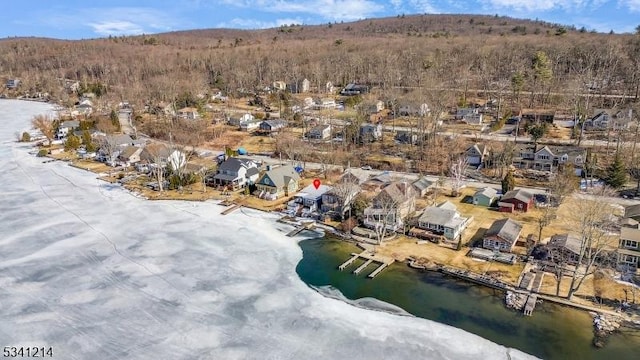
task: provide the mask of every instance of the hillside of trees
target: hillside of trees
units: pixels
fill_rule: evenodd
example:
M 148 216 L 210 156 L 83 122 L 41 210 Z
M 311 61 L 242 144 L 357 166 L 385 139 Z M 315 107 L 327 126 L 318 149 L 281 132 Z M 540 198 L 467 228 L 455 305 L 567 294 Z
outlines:
M 391 99 L 405 96 L 408 88 L 426 89 L 409 95 L 433 102 L 442 97 L 442 89 L 457 89 L 446 96 L 453 99 L 467 96 L 460 91 L 476 89 L 510 93 L 519 98 L 519 93 L 534 90 L 542 95 L 530 99 L 531 105 L 557 105 L 588 112 L 578 95 L 586 91 L 632 95 L 637 97 L 640 81 L 640 35 L 602 34 L 555 24 L 493 16 L 465 15 L 414 15 L 311 26 L 291 25 L 273 29 L 247 31 L 223 29 L 186 31 L 160 34 L 72 41 L 35 38 L 8 38 L 0 41 L 0 80 L 19 78 L 22 92 L 45 92 L 67 104 L 76 99 L 62 87 L 62 79 L 78 80 L 85 89 L 97 86 L 105 90 L 102 99 L 109 101 L 126 100 L 137 106 L 145 102 L 171 101 L 185 94 L 206 94 L 217 88 L 232 96 L 238 96 L 240 91 L 262 88 L 277 80 L 292 82 L 307 78 L 313 87 L 322 88 L 328 80 L 337 85 L 358 82 L 376 86 Z M 436 94 L 428 89 L 441 89 Z

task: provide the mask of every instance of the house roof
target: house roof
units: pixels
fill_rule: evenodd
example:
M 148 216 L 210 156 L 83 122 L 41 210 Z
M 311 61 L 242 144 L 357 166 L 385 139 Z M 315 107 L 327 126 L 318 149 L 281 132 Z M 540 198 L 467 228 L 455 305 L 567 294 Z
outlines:
M 457 211 L 457 209 L 455 205 L 451 202 L 450 201 L 446 201 L 436 206 L 439 208 L 450 210 Z
M 424 190 L 430 188 L 433 184 L 433 182 L 429 180 L 425 177 L 422 177 L 420 178 L 412 183 L 413 184 L 411 185 L 420 190 Z
M 80 122 L 77 120 L 69 120 L 61 123 L 59 127 L 62 128 L 76 128 L 80 126 Z
M 543 151 L 545 151 L 549 153 L 553 156 L 555 156 L 554 152 L 547 146 L 545 144 L 545 146 L 537 150 L 536 153 L 537 154 Z
M 247 169 L 246 176 L 249 177 L 260 173 L 259 169 L 257 167 L 251 167 Z
M 311 184 L 301 190 L 295 197 L 299 197 L 307 199 L 311 199 L 315 200 L 320 198 L 324 194 L 332 190 L 333 187 L 322 184 L 316 189 L 314 185 Z
M 627 227 L 622 227 L 621 229 L 621 233 L 620 238 L 626 240 L 630 240 L 639 241 L 640 243 L 640 229 Z
M 286 126 L 286 121 L 279 119 L 275 119 L 273 120 L 266 120 L 261 123 L 263 123 L 268 125 L 269 127 L 274 128 L 282 127 Z
M 549 242 L 549 246 L 554 247 L 566 248 L 570 251 L 575 254 L 579 254 L 581 249 L 582 240 L 579 236 L 572 234 L 564 233 L 566 234 L 557 234 L 552 236 Z
M 522 225 L 508 218 L 498 220 L 494 221 L 490 228 L 486 232 L 484 236 L 487 237 L 492 236 L 496 236 L 506 241 L 508 241 L 512 244 L 514 244 L 518 238 L 523 227 Z
M 395 203 L 404 203 L 407 199 L 412 197 L 412 193 L 411 186 L 407 182 L 399 181 L 400 182 L 395 182 L 388 185 L 379 193 L 375 197 L 374 201 L 381 201 L 385 198 L 390 198 Z
M 153 163 L 155 161 L 155 157 L 159 157 L 166 160 L 170 154 L 170 149 L 166 145 L 158 143 L 147 144 L 143 150 L 140 156 L 142 160 L 147 160 Z
M 227 181 L 231 181 L 237 178 L 237 176 L 225 174 L 219 173 L 213 176 L 214 179 L 222 180 Z
M 136 153 L 136 152 L 141 151 L 141 148 L 134 146 L 130 145 L 123 149 L 119 156 L 120 158 L 124 159 L 128 159 Z
M 640 204 L 634 204 L 636 205 L 632 205 L 625 207 L 624 216 L 626 218 L 628 218 L 638 216 L 640 215 Z
M 218 166 L 218 170 L 223 171 L 230 171 L 237 172 L 241 167 L 248 168 L 252 167 L 255 168 L 258 166 L 252 161 L 247 159 L 242 159 L 234 157 L 230 157 Z
M 474 196 L 478 196 L 481 195 L 491 199 L 497 197 L 498 193 L 498 192 L 496 189 L 488 187 L 484 188 L 478 189 L 474 195 Z
M 532 194 L 526 191 L 521 189 L 516 189 L 518 190 L 513 190 L 509 191 L 505 194 L 504 195 L 501 200 L 503 202 L 506 200 L 516 199 L 517 200 L 525 203 L 529 203 L 533 198 Z
M 331 127 L 332 126 L 327 124 L 325 125 L 318 125 L 309 130 L 309 132 L 314 132 L 321 133 L 325 131 L 326 129 L 330 129 Z
M 487 147 L 485 144 L 477 143 L 467 148 L 467 152 L 472 149 L 473 149 L 478 153 L 483 155 L 486 154 L 487 148 Z
M 619 221 L 620 226 L 627 227 L 637 228 L 640 224 L 640 222 L 637 221 L 631 218 L 624 218 Z
M 353 177 L 358 185 L 364 182 L 369 178 L 369 174 L 368 173 L 360 169 L 348 168 L 340 178 L 340 182 L 344 182 L 345 181 L 347 177 Z
M 267 177 L 274 183 L 277 188 L 282 188 L 292 180 L 299 181 L 300 178 L 298 174 L 295 170 L 293 166 L 289 165 L 283 165 L 285 166 L 276 167 L 271 169 L 266 172 L 258 182 L 261 183 L 264 178 Z
M 427 207 L 423 212 L 419 219 L 419 222 L 428 223 L 436 225 L 440 225 L 446 227 L 454 228 L 465 222 L 467 218 L 460 217 L 460 215 L 453 204 L 447 201 L 437 206 Z

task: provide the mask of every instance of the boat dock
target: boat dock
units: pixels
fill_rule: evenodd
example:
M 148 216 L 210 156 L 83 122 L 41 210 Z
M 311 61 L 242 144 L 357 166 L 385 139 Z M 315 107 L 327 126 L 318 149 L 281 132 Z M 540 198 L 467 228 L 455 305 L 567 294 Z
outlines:
M 226 215 L 242 207 L 242 205 L 236 204 L 232 204 L 232 205 L 228 207 L 221 212 L 222 215 Z
M 366 261 L 352 272 L 357 275 L 365 269 L 374 262 L 380 264 L 375 270 L 368 275 L 368 278 L 372 278 L 372 279 L 376 276 L 383 270 L 395 261 L 394 259 L 376 255 L 372 252 L 368 250 L 364 250 L 363 252 L 359 253 L 351 253 L 352 257 L 347 260 L 337 268 L 342 271 L 353 263 L 360 258 L 364 259 Z
M 373 262 L 373 260 L 371 259 L 369 259 L 359 267 L 352 272 L 357 275 L 358 274 Z
M 313 222 L 308 222 L 300 225 L 299 226 L 288 233 L 285 235 L 288 237 L 292 237 L 296 235 L 305 230 L 309 230 L 313 228 L 315 225 L 315 223 Z
M 529 316 L 531 316 L 535 308 L 537 301 L 537 295 L 535 294 L 530 294 L 527 300 L 523 310 L 524 315 Z

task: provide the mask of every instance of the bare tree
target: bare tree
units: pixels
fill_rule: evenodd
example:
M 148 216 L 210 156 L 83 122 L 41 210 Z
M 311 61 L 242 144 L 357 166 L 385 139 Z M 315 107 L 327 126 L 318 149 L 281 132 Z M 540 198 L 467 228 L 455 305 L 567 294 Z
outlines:
M 340 204 L 340 215 L 341 219 L 344 219 L 345 210 L 349 210 L 349 217 L 351 217 L 351 203 L 356 196 L 359 192 L 360 188 L 354 176 L 343 176 L 338 183 L 334 185 L 332 190 Z
M 555 174 L 549 182 L 549 186 L 548 191 L 552 206 L 559 206 L 563 202 L 565 198 L 573 193 L 578 186 L 578 179 L 572 171 L 573 169 L 567 166 L 560 166 Z
M 111 135 L 107 135 L 98 139 L 98 146 L 103 155 L 106 157 L 107 163 L 112 164 L 116 161 L 115 160 L 119 147 L 115 137 Z
M 572 210 L 568 217 L 569 224 L 577 233 L 581 240 L 580 250 L 577 261 L 576 269 L 572 276 L 567 298 L 571 299 L 581 286 L 586 278 L 590 275 L 594 273 L 596 267 L 607 259 L 608 251 L 615 247 L 611 242 L 610 233 L 613 223 L 612 216 L 614 211 L 608 198 L 614 194 L 613 190 L 609 189 L 603 189 L 601 195 L 583 195 L 573 198 Z
M 33 127 L 41 132 L 45 137 L 48 141 L 48 145 L 51 146 L 51 143 L 55 135 L 55 124 L 54 120 L 51 116 L 45 115 L 37 115 L 32 118 L 31 123 Z
M 364 214 L 367 219 L 373 220 L 373 229 L 376 235 L 376 240 L 378 244 L 381 244 L 389 230 L 388 228 L 397 222 L 400 215 L 398 210 L 399 202 L 393 197 L 383 191 L 375 197 L 371 206 L 365 209 Z
M 464 184 L 464 180 L 465 172 L 468 166 L 468 161 L 466 156 L 458 156 L 458 158 L 453 161 L 450 166 L 450 171 L 449 169 L 451 180 L 452 196 L 457 197 L 461 188 L 462 188 Z

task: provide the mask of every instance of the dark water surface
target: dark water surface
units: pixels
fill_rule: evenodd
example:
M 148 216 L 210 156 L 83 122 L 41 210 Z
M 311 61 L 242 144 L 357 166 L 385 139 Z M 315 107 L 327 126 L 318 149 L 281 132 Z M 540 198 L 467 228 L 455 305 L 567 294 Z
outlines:
M 503 345 L 546 359 L 605 359 L 612 360 L 640 358 L 640 331 L 627 331 L 611 336 L 605 348 L 597 349 L 592 346 L 593 333 L 591 316 L 586 312 L 548 303 L 538 304 L 532 317 L 525 317 L 520 313 L 506 308 L 503 304 L 503 293 L 456 280 L 437 273 L 416 271 L 403 264 L 394 264 L 372 280 L 366 276 L 376 268 L 374 263 L 356 276 L 351 272 L 364 261 L 359 260 L 341 272 L 336 267 L 350 257 L 351 252 L 362 251 L 353 245 L 338 240 L 324 239 L 313 239 L 300 242 L 304 257 L 297 267 L 297 272 L 304 282 L 313 286 L 333 286 L 348 298 L 353 300 L 366 297 L 372 297 L 398 306 L 416 316 L 457 327 Z

